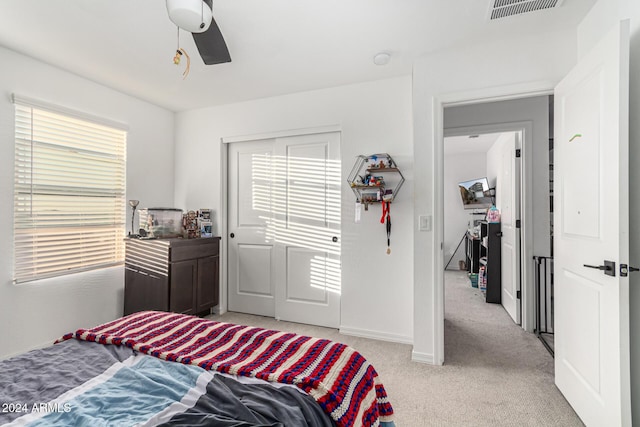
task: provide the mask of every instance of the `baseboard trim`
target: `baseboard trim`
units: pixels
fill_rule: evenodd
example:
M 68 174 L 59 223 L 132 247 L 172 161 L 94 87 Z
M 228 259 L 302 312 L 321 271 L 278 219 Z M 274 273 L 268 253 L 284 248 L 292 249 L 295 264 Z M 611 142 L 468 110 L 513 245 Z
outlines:
M 355 336 L 372 339 L 391 342 L 406 344 L 412 344 L 413 342 L 412 337 L 405 336 L 401 335 L 370 330 L 358 328 L 341 326 L 339 329 L 339 333 L 346 335 Z
M 434 357 L 433 354 L 413 351 L 412 352 L 411 360 L 415 362 L 423 363 L 428 364 L 435 365 L 434 361 Z

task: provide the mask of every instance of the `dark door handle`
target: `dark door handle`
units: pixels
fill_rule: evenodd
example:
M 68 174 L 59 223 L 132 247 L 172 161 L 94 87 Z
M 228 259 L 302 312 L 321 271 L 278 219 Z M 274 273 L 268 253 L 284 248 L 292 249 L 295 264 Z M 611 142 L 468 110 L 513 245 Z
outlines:
M 601 265 L 597 266 L 584 264 L 583 266 L 586 267 L 601 270 L 609 270 L 610 268 L 610 267 L 605 265 Z
M 583 264 L 584 268 L 585 267 L 601 270 L 604 271 L 605 275 L 607 275 L 615 277 L 616 274 L 615 269 L 615 262 L 605 260 L 603 265 L 596 265 L 598 266 L 593 265 Z
M 234 238 L 235 236 L 235 234 L 234 233 L 230 233 L 230 238 Z
M 333 235 L 332 240 L 334 243 L 337 242 L 338 242 L 338 237 L 334 236 Z

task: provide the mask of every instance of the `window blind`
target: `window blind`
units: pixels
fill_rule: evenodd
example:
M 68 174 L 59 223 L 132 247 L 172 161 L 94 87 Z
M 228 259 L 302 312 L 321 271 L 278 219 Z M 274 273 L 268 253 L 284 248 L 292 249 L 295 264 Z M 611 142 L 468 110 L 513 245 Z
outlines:
M 124 256 L 125 215 L 126 131 L 62 113 L 15 101 L 15 171 L 14 194 L 14 281 L 17 283 L 115 265 L 123 262 Z

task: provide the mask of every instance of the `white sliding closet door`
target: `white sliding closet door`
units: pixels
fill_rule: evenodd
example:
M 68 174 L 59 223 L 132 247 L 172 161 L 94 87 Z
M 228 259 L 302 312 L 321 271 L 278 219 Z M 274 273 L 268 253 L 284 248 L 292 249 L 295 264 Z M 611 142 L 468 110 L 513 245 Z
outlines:
M 341 274 L 340 257 L 340 199 L 341 171 L 339 157 L 339 132 L 279 138 L 276 142 L 275 149 L 277 162 L 276 167 L 275 203 L 276 265 L 276 317 L 285 320 L 330 327 L 339 327 Z
M 340 262 L 340 200 L 341 170 L 339 155 L 340 133 L 334 132 L 277 138 L 257 141 L 232 143 L 229 150 L 229 310 L 274 317 L 278 319 L 330 327 L 338 327 L 340 318 L 341 267 Z
M 273 154 L 274 140 L 261 140 L 230 144 L 228 167 L 228 200 L 229 204 L 228 215 L 229 230 L 228 249 L 228 309 L 234 311 L 273 317 L 275 313 L 275 286 L 274 249 L 275 243 L 273 234 L 269 231 L 273 223 Z

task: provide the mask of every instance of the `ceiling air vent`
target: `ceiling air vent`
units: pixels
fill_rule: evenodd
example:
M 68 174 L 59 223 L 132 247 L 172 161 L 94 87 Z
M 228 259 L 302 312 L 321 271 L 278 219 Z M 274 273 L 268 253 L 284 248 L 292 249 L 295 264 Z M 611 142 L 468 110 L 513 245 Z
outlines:
M 554 8 L 561 6 L 564 0 L 491 0 L 490 16 L 490 20 L 494 20 L 511 16 L 518 15 L 530 12 Z

